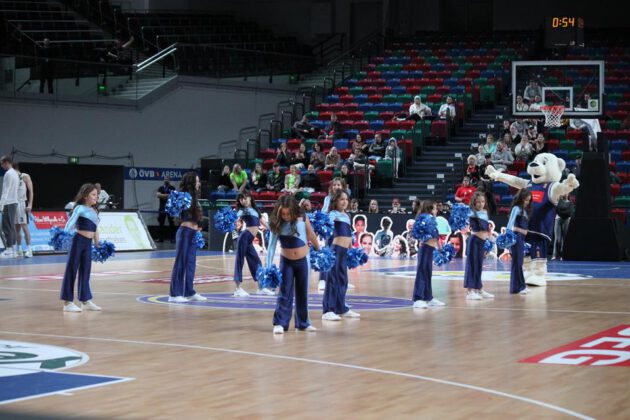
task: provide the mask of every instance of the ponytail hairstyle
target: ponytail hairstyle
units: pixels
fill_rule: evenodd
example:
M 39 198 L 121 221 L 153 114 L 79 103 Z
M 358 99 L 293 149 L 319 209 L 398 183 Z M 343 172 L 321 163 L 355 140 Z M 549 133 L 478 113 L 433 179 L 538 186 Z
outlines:
M 198 197 L 199 193 L 196 187 L 198 174 L 194 171 L 190 171 L 185 173 L 180 182 L 179 189 L 182 192 L 187 192 L 191 195 L 192 199 L 191 206 L 187 211 L 193 220 L 199 221 L 202 217 L 202 212 L 200 207 L 198 204 Z

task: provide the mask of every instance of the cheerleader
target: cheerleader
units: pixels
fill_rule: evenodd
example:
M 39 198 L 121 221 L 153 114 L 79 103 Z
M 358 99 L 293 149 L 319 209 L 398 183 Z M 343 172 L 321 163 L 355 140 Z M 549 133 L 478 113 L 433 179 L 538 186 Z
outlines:
M 342 316 L 350 318 L 359 318 L 360 314 L 349 309 L 345 303 L 345 298 L 348 287 L 347 262 L 347 254 L 348 250 L 352 245 L 352 235 L 350 219 L 346 212 L 349 202 L 348 194 L 343 190 L 337 190 L 332 195 L 328 209 L 329 216 L 334 223 L 334 230 L 332 242 L 332 249 L 336 256 L 335 265 L 328 274 L 327 282 L 323 299 L 323 313 L 322 320 L 333 321 L 339 321 Z
M 332 194 L 338 190 L 346 190 L 345 181 L 341 178 L 337 177 L 332 180 L 329 187 L 328 195 L 325 197 L 321 211 L 328 214 L 328 210 Z M 328 272 L 320 272 L 320 278 L 318 284 L 318 290 L 322 292 L 325 288 Z M 331 245 L 332 238 L 329 238 L 326 243 L 327 247 Z
M 413 294 L 414 308 L 420 308 L 425 309 L 431 307 L 436 307 L 445 306 L 445 303 L 433 297 L 431 281 L 432 277 L 433 255 L 435 248 L 441 248 L 439 240 L 439 234 L 436 227 L 430 239 L 421 243 L 417 256 L 417 271 L 415 281 Z M 423 214 L 430 214 L 434 219 L 437 214 L 437 207 L 435 202 L 428 200 L 421 204 L 418 217 Z
M 246 297 L 250 295 L 241 287 L 242 281 L 242 273 L 246 259 L 251 274 L 254 280 L 257 281 L 256 272 L 261 263 L 260 258 L 253 244 L 254 238 L 259 234 L 260 218 L 260 213 L 258 210 L 254 199 L 249 192 L 245 191 L 238 194 L 236 201 L 237 215 L 246 227 L 241 230 L 237 240 L 235 265 L 234 274 L 234 281 L 236 285 L 236 289 L 234 293 L 234 297 Z M 267 288 L 259 288 L 256 294 L 272 296 L 276 294 L 271 290 Z
M 481 281 L 484 256 L 485 252 L 484 247 L 485 242 L 489 235 L 488 231 L 489 223 L 487 214 L 485 193 L 481 191 L 475 191 L 470 199 L 471 213 L 469 218 L 470 226 L 470 234 L 466 246 L 467 252 L 464 277 L 464 287 L 468 289 L 466 300 L 481 300 L 484 298 L 493 298 L 493 295 L 483 290 Z
M 83 184 L 75 198 L 71 215 L 63 230 L 67 232 L 75 231 L 69 253 L 61 289 L 60 298 L 64 301 L 63 312 L 81 312 L 82 309 L 101 312 L 101 308 L 92 302 L 92 295 L 90 287 L 91 259 L 91 245 L 93 240 L 97 247 L 99 243 L 99 234 L 97 229 L 99 222 L 97 202 L 98 202 L 98 193 L 96 187 L 92 184 Z M 78 291 L 79 299 L 82 303 L 81 307 L 74 304 L 74 284 L 78 272 Z
M 273 318 L 273 334 L 282 334 L 288 330 L 293 308 L 293 299 L 295 294 L 295 327 L 301 331 L 315 332 L 316 328 L 311 325 L 308 313 L 308 295 L 310 266 L 308 258 L 309 252 L 308 241 L 312 243 L 316 250 L 320 250 L 316 234 L 315 234 L 307 217 L 303 216 L 296 199 L 292 195 L 281 196 L 273 211 L 270 220 L 270 239 L 266 263 L 267 268 L 272 266 L 277 242 L 279 240 L 282 248 L 279 268 L 282 274 L 282 280 Z
M 176 252 L 175 261 L 172 272 L 170 287 L 169 302 L 181 303 L 191 301 L 205 301 L 208 299 L 196 293 L 193 285 L 196 266 L 196 255 L 197 249 L 195 243 L 195 236 L 199 228 L 199 223 L 202 218 L 202 212 L 197 200 L 200 187 L 200 180 L 196 173 L 191 171 L 186 173 L 181 180 L 179 188 L 180 192 L 188 192 L 192 198 L 191 206 L 188 210 L 184 210 L 180 216 L 180 225 L 176 233 Z
M 516 244 L 511 247 L 511 253 L 512 257 L 510 279 L 510 293 L 514 294 L 518 293 L 523 295 L 531 292 L 526 286 L 523 270 L 524 250 L 524 239 L 528 232 L 528 220 L 532 210 L 532 195 L 530 191 L 526 189 L 521 189 L 513 199 L 511 212 L 507 228 L 515 233 L 516 239 Z

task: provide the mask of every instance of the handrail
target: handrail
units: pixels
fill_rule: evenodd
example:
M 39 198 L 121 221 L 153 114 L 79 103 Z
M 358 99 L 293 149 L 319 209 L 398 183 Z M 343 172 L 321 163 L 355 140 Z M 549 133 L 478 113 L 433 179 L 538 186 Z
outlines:
M 87 61 L 70 59 L 54 58 L 48 58 L 49 61 L 64 63 L 79 64 L 84 64 L 98 66 L 129 68 L 129 65 L 125 65 L 113 63 L 106 63 L 95 61 Z M 0 57 L 13 57 L 33 60 L 36 61 L 43 60 L 43 58 L 36 56 L 20 55 L 10 54 L 6 54 L 0 53 Z
M 215 44 L 211 43 L 185 43 L 179 42 L 176 44 L 180 47 L 186 47 L 190 46 L 199 47 L 199 46 L 206 47 L 211 47 L 216 49 L 233 51 L 254 53 L 258 54 L 267 55 L 271 55 L 290 58 L 308 59 L 312 59 L 312 57 L 307 55 L 290 54 L 286 53 L 282 53 L 271 51 L 263 51 L 251 49 L 246 49 L 234 47 L 225 46 L 226 43 Z M 237 44 L 247 43 L 252 44 L 255 42 L 240 42 Z
M 177 49 L 177 43 L 171 45 L 163 50 L 148 58 L 140 63 L 134 65 L 136 72 L 139 72 L 154 63 L 175 52 Z

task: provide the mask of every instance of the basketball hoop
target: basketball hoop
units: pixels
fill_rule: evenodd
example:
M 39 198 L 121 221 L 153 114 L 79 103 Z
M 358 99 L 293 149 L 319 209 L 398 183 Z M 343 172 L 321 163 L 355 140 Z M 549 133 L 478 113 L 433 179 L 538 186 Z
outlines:
M 561 105 L 555 106 L 541 106 L 540 109 L 543 113 L 545 117 L 545 126 L 550 127 L 561 127 L 561 122 L 562 116 L 565 110 L 565 107 Z

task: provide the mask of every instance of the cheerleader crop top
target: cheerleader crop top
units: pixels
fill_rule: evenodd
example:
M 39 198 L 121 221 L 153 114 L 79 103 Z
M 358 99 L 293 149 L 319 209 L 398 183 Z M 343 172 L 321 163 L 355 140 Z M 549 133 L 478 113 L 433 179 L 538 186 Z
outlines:
M 474 233 L 477 232 L 484 232 L 488 231 L 489 225 L 489 221 L 487 213 L 485 210 L 475 212 L 471 212 L 469 219 L 471 231 Z
M 520 207 L 516 206 L 514 206 L 511 211 L 509 220 L 506 228 L 510 230 L 513 230 L 514 226 L 521 227 L 523 227 L 518 224 L 516 224 L 518 216 L 522 216 L 526 221 L 528 218 L 527 213 L 523 212 L 523 211 Z
M 93 232 L 96 232 L 99 220 L 96 210 L 90 207 L 83 205 L 76 205 L 73 210 L 71 216 L 67 222 L 64 230 L 68 232 L 78 230 Z
M 296 221 L 295 226 L 295 233 L 292 232 L 292 224 L 288 222 L 284 222 L 281 228 L 281 231 L 279 235 L 275 233 L 271 232 L 269 243 L 266 263 L 268 268 L 272 266 L 274 257 L 275 249 L 278 239 L 280 240 L 281 247 L 285 249 L 293 249 L 300 248 L 307 245 L 308 242 L 306 230 L 306 222 L 301 218 Z
M 334 237 L 352 237 L 352 232 L 350 219 L 348 215 L 333 209 L 329 214 L 330 219 L 334 222 Z
M 259 215 L 253 208 L 250 207 L 241 209 L 237 212 L 237 216 L 245 223 L 247 227 L 258 227 L 260 224 L 260 220 Z

